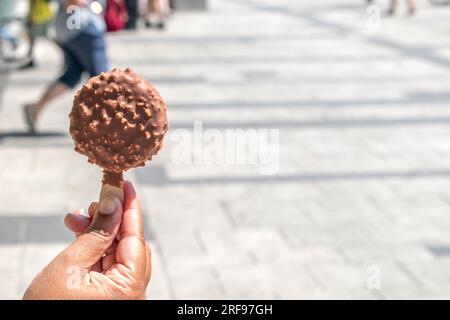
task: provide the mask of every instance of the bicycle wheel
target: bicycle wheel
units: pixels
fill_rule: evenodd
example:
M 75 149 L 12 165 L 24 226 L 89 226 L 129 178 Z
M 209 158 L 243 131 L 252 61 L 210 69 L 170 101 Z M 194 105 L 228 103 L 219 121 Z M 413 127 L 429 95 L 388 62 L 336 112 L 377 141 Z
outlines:
M 19 63 L 23 62 L 27 59 L 31 44 L 27 26 L 26 25 L 26 21 L 22 18 L 7 18 L 0 21 L 0 59 L 7 63 Z

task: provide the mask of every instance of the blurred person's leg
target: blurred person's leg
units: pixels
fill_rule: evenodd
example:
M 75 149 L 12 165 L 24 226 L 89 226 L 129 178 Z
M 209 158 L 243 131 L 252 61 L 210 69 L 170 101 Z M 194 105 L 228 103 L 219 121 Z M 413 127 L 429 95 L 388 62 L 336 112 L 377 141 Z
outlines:
M 153 14 L 155 21 L 156 19 L 156 27 L 162 30 L 165 26 L 165 21 L 167 17 L 169 14 L 170 9 L 169 2 L 166 0 L 149 0 L 149 7 L 148 5 L 149 11 L 147 17 L 146 25 L 147 27 L 151 27 L 151 17 Z
M 72 51 L 65 45 L 60 45 L 64 55 L 64 70 L 62 75 L 52 84 L 46 89 L 44 93 L 37 102 L 28 104 L 24 106 L 25 119 L 30 131 L 34 133 L 36 122 L 43 111 L 51 101 L 65 93 L 70 88 L 75 86 L 79 82 L 83 70 L 81 65 Z
M 35 132 L 35 124 L 39 115 L 42 111 L 48 104 L 50 102 L 57 97 L 65 93 L 69 88 L 63 83 L 57 81 L 48 87 L 40 99 L 35 103 L 25 105 L 24 108 L 25 120 L 28 126 L 29 132 Z
M 390 6 L 387 12 L 388 15 L 393 15 L 395 14 L 398 2 L 397 0 L 391 0 L 390 2 Z
M 22 69 L 32 67 L 34 67 L 35 63 L 33 55 L 33 51 L 37 38 L 42 37 L 47 37 L 48 30 L 49 24 L 53 17 L 53 13 L 47 0 L 29 0 L 29 11 L 27 21 L 28 33 L 30 40 L 30 45 L 27 58 L 29 59 L 29 63 L 23 66 Z
M 50 102 L 57 97 L 65 93 L 68 89 L 76 86 L 80 80 L 81 76 L 84 71 L 88 72 L 91 77 L 99 74 L 102 72 L 107 71 L 108 67 L 105 44 L 103 36 L 96 36 L 82 32 L 81 34 L 62 47 L 64 53 L 65 71 L 57 81 L 51 86 L 47 90 L 37 103 L 28 105 L 25 108 L 26 119 L 31 131 L 34 131 L 35 124 L 39 116 Z
M 148 29 L 149 28 L 152 26 L 151 23 L 151 17 L 153 10 L 153 1 L 151 0 L 147 0 L 147 4 L 146 9 L 147 9 L 145 15 L 145 25 Z
M 39 101 L 33 104 L 25 105 L 25 111 L 26 121 L 29 127 L 30 131 L 34 131 L 36 122 L 39 116 L 47 106 L 49 102 L 67 91 L 68 89 L 76 86 L 80 80 L 83 72 L 88 72 L 91 77 L 108 70 L 108 63 L 106 53 L 106 48 L 103 34 L 94 35 L 87 32 L 83 32 L 67 43 L 60 45 L 64 53 L 65 71 L 53 85 L 49 87 Z
M 81 34 L 78 38 L 78 42 L 73 47 L 73 51 L 76 53 L 77 59 L 81 64 L 82 69 L 87 72 L 88 72 L 90 77 L 92 77 L 100 74 L 100 73 L 108 71 L 108 62 L 106 54 L 106 47 L 103 35 L 99 36 L 95 36 L 90 34 Z
M 125 28 L 128 29 L 132 29 L 132 30 L 136 29 L 136 25 L 138 14 L 138 1 L 136 0 L 125 0 L 126 7 L 127 9 L 128 19 Z
M 48 22 L 38 23 L 33 23 L 30 21 L 28 25 L 28 29 L 30 41 L 30 46 L 27 54 L 27 58 L 29 62 L 20 68 L 23 69 L 32 68 L 36 66 L 35 60 L 34 57 L 34 47 L 37 39 L 40 37 L 46 38 L 48 34 L 49 24 Z
M 34 47 L 36 40 L 37 36 L 34 24 L 30 21 L 27 22 L 28 33 L 30 41 L 30 46 L 27 54 L 27 58 L 29 61 L 26 65 L 22 66 L 23 69 L 36 67 L 35 66 L 35 62 L 33 56 L 34 51 Z
M 414 15 L 416 11 L 416 0 L 407 0 L 408 10 L 408 14 L 410 15 Z

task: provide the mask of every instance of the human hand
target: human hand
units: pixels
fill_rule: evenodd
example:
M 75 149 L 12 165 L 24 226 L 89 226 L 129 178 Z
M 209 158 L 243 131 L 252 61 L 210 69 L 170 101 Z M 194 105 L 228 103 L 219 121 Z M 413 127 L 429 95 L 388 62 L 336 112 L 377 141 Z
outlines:
M 25 292 L 24 299 L 78 299 L 82 300 L 103 299 L 145 299 L 147 286 L 149 282 L 151 273 L 151 259 L 150 250 L 144 239 L 141 208 L 134 189 L 130 182 L 124 182 L 124 205 L 117 199 L 108 197 L 99 204 L 94 202 L 89 207 L 89 217 L 81 216 L 81 210 L 65 216 L 65 225 L 76 234 L 77 239 L 37 275 Z

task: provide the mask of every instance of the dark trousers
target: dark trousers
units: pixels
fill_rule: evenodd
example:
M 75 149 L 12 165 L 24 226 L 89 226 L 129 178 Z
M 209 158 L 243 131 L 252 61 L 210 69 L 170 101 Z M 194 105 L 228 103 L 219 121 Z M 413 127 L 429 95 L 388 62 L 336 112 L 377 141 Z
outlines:
M 126 25 L 125 28 L 128 29 L 136 29 L 136 25 L 138 16 L 138 1 L 136 0 L 125 0 L 128 16 L 128 20 Z
M 105 40 L 104 42 L 103 34 L 99 35 L 93 35 L 82 32 L 74 38 L 65 43 L 61 43 L 59 44 L 64 54 L 64 69 L 63 74 L 57 80 L 72 88 L 76 86 L 80 80 L 83 73 L 86 72 L 92 77 L 108 70 L 108 61 L 106 55 Z

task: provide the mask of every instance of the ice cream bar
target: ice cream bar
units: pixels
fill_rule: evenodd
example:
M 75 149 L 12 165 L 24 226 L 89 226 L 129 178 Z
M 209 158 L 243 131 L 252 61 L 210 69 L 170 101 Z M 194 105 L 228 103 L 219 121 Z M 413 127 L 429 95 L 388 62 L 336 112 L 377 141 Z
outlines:
M 124 70 L 114 69 L 89 79 L 75 95 L 72 110 L 70 114 L 70 133 L 74 141 L 76 151 L 86 156 L 89 162 L 95 164 L 103 168 L 103 186 L 102 193 L 111 193 L 104 190 L 111 190 L 116 196 L 120 195 L 123 179 L 122 174 L 129 169 L 144 165 L 146 161 L 151 159 L 162 147 L 162 141 L 168 129 L 166 106 L 156 89 L 148 82 L 128 68 Z

